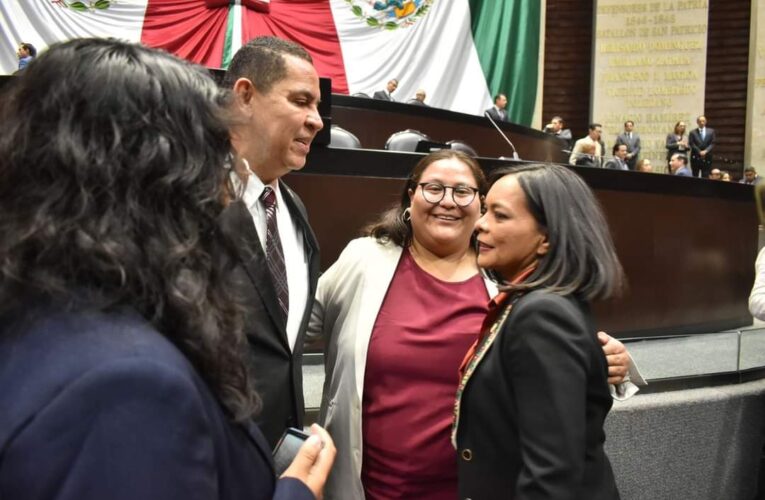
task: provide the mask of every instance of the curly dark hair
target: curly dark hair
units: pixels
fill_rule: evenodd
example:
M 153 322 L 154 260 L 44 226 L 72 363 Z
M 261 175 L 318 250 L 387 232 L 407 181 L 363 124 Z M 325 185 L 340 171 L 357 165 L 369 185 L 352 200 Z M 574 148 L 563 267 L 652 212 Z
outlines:
M 52 301 L 74 309 L 95 307 L 104 310 L 126 305 L 135 308 L 188 357 L 235 420 L 251 416 L 260 405 L 245 358 L 247 346 L 242 330 L 240 309 L 225 290 L 225 270 L 216 268 L 214 254 L 232 251 L 218 232 L 216 218 L 221 209 L 220 192 L 226 172 L 222 167 L 230 149 L 226 112 L 227 92 L 219 89 L 205 71 L 164 52 L 113 40 L 82 39 L 54 45 L 28 66 L 27 71 L 5 90 L 0 110 L 0 315 L 39 301 Z
M 481 199 L 487 193 L 488 185 L 485 174 L 476 160 L 463 152 L 449 149 L 444 149 L 432 153 L 422 158 L 413 168 L 403 188 L 399 202 L 386 211 L 375 221 L 366 226 L 362 231 L 362 235 L 374 237 L 379 243 L 390 242 L 402 247 L 407 247 L 411 244 L 413 236 L 410 222 L 404 220 L 403 214 L 411 204 L 409 191 L 415 191 L 425 170 L 432 164 L 438 161 L 446 159 L 456 159 L 468 167 L 475 178 Z

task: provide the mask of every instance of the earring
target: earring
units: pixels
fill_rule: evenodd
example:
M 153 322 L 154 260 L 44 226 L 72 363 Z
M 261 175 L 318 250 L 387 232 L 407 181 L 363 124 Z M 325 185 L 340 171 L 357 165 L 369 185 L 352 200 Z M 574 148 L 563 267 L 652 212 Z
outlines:
M 405 224 L 409 223 L 411 219 L 411 214 L 410 207 L 407 207 L 402 213 L 400 217 L 401 221 Z

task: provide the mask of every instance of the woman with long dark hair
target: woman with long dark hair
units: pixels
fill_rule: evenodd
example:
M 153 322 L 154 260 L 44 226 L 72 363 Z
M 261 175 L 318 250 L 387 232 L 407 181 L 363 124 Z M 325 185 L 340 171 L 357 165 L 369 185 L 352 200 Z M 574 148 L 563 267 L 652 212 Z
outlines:
M 319 496 L 335 452 L 330 437 L 318 428 L 280 481 L 275 479 L 268 445 L 250 419 L 260 405 L 244 356 L 247 351 L 238 304 L 225 288 L 225 270 L 215 268 L 213 255 L 229 251 L 216 229 L 227 157 L 230 153 L 226 99 L 205 71 L 160 51 L 116 41 L 91 39 L 58 44 L 36 59 L 0 98 L 0 448 L 0 490 L 5 497 L 36 499 L 134 498 L 223 499 L 311 498 Z
M 595 333 L 596 329 L 588 305 L 591 300 L 608 298 L 620 292 L 624 276 L 604 217 L 590 189 L 578 175 L 564 166 L 534 164 L 498 170 L 486 197 L 486 212 L 476 224 L 479 251 L 478 264 L 496 278 L 502 292 L 492 300 L 480 337 L 463 362 L 455 409 L 455 420 L 452 438 L 458 452 L 459 497 L 486 500 L 499 498 L 528 499 L 568 499 L 613 500 L 619 498 L 610 464 L 602 448 L 605 438 L 603 423 L 612 403 L 607 383 L 608 365 Z

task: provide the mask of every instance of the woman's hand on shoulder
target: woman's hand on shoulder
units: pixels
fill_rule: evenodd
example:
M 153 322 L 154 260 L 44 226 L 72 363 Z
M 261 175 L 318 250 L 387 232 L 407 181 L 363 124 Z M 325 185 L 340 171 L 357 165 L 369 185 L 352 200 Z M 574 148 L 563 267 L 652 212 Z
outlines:
M 328 432 L 314 423 L 311 427 L 311 435 L 302 446 L 289 467 L 281 477 L 291 477 L 299 480 L 306 484 L 316 498 L 320 500 L 323 496 L 323 489 L 335 459 L 336 449 L 332 439 Z
M 623 382 L 624 378 L 627 374 L 629 369 L 630 357 L 625 346 L 618 340 L 610 336 L 606 332 L 598 331 L 597 335 L 607 360 L 608 366 L 608 383 L 617 385 Z

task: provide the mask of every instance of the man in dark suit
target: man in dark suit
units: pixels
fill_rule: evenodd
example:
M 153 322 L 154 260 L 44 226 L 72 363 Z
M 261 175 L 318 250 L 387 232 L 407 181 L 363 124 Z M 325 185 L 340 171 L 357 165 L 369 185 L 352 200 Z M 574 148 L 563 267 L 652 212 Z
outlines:
M 676 153 L 672 155 L 669 164 L 670 170 L 673 175 L 682 176 L 692 176 L 691 172 L 688 168 L 686 163 L 687 159 L 684 154 Z
M 493 120 L 497 122 L 502 121 L 507 121 L 507 110 L 506 112 L 507 99 L 505 95 L 500 93 L 494 97 L 494 105 L 486 110 L 484 113 L 490 115 Z
M 691 165 L 694 177 L 698 177 L 700 173 L 703 178 L 708 177 L 712 164 L 713 157 L 711 153 L 715 145 L 716 138 L 714 129 L 707 127 L 707 118 L 703 115 L 698 117 L 697 122 L 698 128 L 690 132 L 689 137 L 689 144 L 691 151 Z
M 386 89 L 377 91 L 374 92 L 373 97 L 375 99 L 390 101 L 395 102 L 391 94 L 397 89 L 399 81 L 395 78 L 390 80 L 387 84 Z
M 626 145 L 627 151 L 626 162 L 630 170 L 635 170 L 638 159 L 641 149 L 641 143 L 639 134 L 634 131 L 634 121 L 629 120 L 624 123 L 624 132 L 618 135 L 616 141 L 616 145 Z
M 629 170 L 626 160 L 628 154 L 627 151 L 627 146 L 623 144 L 615 144 L 612 150 L 613 157 L 606 162 L 604 166 L 606 168 L 620 170 Z
M 233 200 L 220 216 L 219 222 L 223 232 L 238 250 L 239 262 L 234 263 L 231 281 L 245 309 L 245 330 L 251 350 L 252 367 L 264 408 L 256 420 L 272 448 L 287 427 L 302 427 L 304 409 L 302 375 L 302 357 L 304 336 L 311 310 L 319 271 L 319 252 L 317 240 L 308 222 L 305 207 L 299 198 L 280 178 L 289 172 L 303 168 L 313 138 L 323 126 L 317 107 L 320 96 L 318 77 L 309 54 L 299 45 L 273 37 L 258 37 L 242 47 L 234 57 L 227 73 L 226 84 L 234 90 L 233 108 L 239 119 L 231 129 L 231 140 L 236 156 L 230 178 Z
M 551 121 L 543 130 L 544 132 L 555 136 L 564 141 L 565 141 L 567 149 L 571 147 L 571 142 L 573 137 L 570 129 L 564 127 L 564 122 L 563 118 L 559 116 L 556 116 L 551 119 Z

